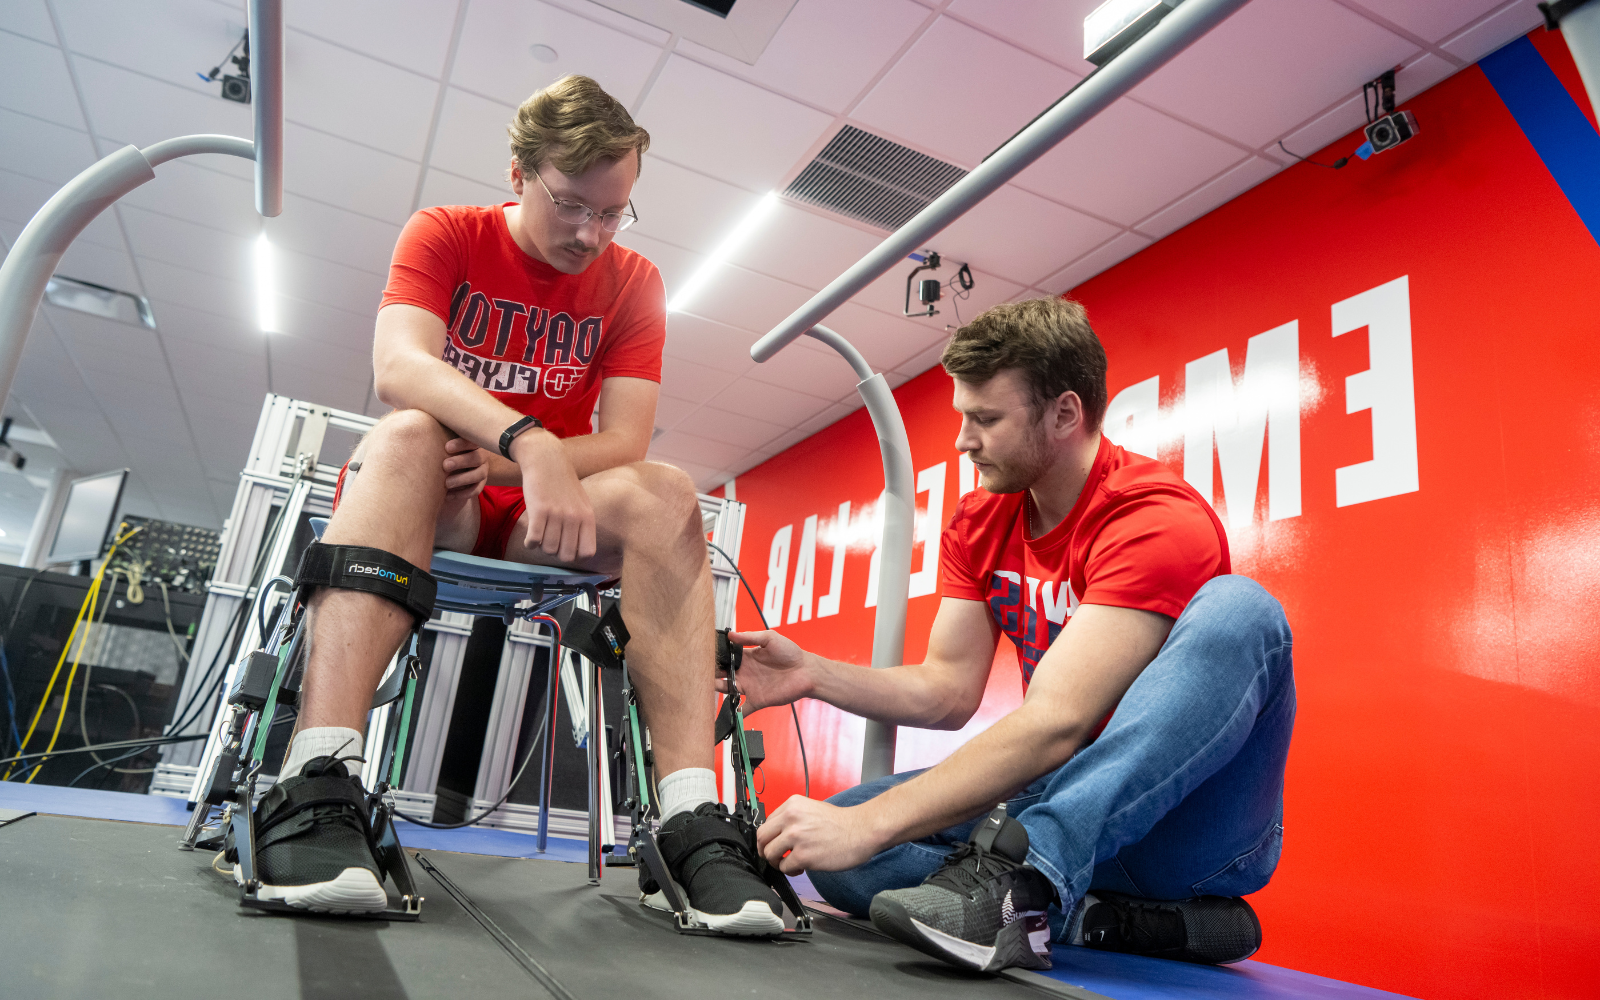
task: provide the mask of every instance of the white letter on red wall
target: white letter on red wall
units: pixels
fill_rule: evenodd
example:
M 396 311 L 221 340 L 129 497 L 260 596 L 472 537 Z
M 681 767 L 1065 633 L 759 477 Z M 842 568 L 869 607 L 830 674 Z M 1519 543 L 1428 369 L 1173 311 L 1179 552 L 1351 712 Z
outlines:
M 1152 458 L 1157 458 L 1159 407 L 1159 376 L 1129 386 L 1118 392 L 1108 405 L 1103 422 L 1104 434 L 1111 441 L 1129 451 Z
M 841 502 L 832 529 L 832 558 L 830 587 L 828 593 L 817 599 L 816 610 L 817 619 L 839 614 L 843 573 L 845 565 L 849 534 L 850 501 Z
M 782 623 L 792 528 L 792 524 L 781 527 L 774 533 L 769 554 L 768 577 L 763 599 L 763 613 L 768 627 L 774 627 Z
M 923 544 L 921 568 L 911 574 L 908 595 L 913 598 L 933 594 L 938 590 L 939 548 L 943 525 L 944 488 L 947 463 L 942 462 L 918 472 L 916 491 L 928 493 L 928 501 L 923 515 L 917 519 L 914 540 Z
M 1268 517 L 1273 521 L 1301 514 L 1301 479 L 1298 322 L 1293 321 L 1249 339 L 1242 383 L 1235 388 L 1226 348 L 1186 365 L 1184 478 L 1209 500 L 1213 499 L 1212 464 L 1213 440 L 1223 479 L 1223 491 L 1230 527 L 1247 526 L 1253 517 L 1264 441 L 1268 452 Z
M 1369 369 L 1346 377 L 1346 406 L 1348 415 L 1371 409 L 1373 460 L 1336 469 L 1336 505 L 1341 507 L 1419 490 L 1419 482 L 1408 275 L 1332 305 L 1332 335 L 1336 337 L 1365 327 L 1368 331 Z
M 793 583 L 787 618 L 789 624 L 811 620 L 814 583 L 815 554 L 818 516 L 809 515 L 803 525 L 802 537 L 796 559 L 795 578 Z

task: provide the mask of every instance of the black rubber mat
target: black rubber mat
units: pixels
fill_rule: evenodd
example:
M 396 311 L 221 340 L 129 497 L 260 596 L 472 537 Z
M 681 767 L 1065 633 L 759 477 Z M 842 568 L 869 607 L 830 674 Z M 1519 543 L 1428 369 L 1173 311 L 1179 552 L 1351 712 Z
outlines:
M 667 914 L 639 907 L 632 871 L 612 870 L 600 887 L 589 886 L 584 865 L 428 851 L 412 869 L 425 902 L 419 923 L 268 914 L 241 909 L 233 882 L 211 869 L 212 854 L 177 850 L 175 827 L 33 815 L 0 827 L 0 995 L 9 1000 L 116 997 L 127 1000 L 246 996 L 253 1000 L 338 1000 L 492 996 L 594 1000 L 613 997 L 713 1000 L 738 997 L 871 998 L 875 1000 L 1093 995 L 1029 974 L 1004 979 L 963 973 L 890 940 L 858 922 L 819 917 L 811 939 L 787 943 L 677 935 Z

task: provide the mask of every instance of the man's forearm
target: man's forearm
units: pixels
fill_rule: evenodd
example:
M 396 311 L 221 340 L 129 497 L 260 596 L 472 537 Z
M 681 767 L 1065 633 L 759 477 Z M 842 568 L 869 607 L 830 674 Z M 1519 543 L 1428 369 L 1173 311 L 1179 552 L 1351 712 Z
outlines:
M 972 716 L 969 706 L 958 704 L 950 685 L 941 681 L 937 669 L 928 665 L 906 665 L 883 669 L 875 669 L 807 654 L 811 659 L 808 667 L 812 680 L 809 696 L 870 720 L 929 729 L 959 729 Z

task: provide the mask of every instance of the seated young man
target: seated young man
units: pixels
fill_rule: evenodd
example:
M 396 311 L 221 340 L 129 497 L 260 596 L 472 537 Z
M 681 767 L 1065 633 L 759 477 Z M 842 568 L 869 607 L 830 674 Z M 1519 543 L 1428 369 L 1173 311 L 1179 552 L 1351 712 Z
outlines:
M 746 857 L 710 836 L 727 816 L 714 799 L 714 624 L 711 579 L 696 492 L 685 472 L 643 460 L 652 434 L 665 332 L 665 293 L 656 267 L 612 238 L 636 218 L 629 199 L 650 139 L 620 104 L 588 78 L 571 75 L 528 99 L 511 125 L 511 185 L 519 200 L 502 206 L 430 208 L 414 215 L 399 238 L 374 334 L 376 395 L 395 409 L 366 436 L 344 472 L 324 543 L 376 547 L 426 569 L 435 548 L 620 574 L 632 672 L 652 738 L 662 820 L 661 847 L 693 905 L 713 928 L 740 935 L 781 933 L 780 904 Z M 377 866 L 360 828 L 358 796 L 340 761 L 360 756 L 369 705 L 384 669 L 414 621 L 405 607 L 370 593 L 323 587 L 309 600 L 310 643 L 298 723 L 279 783 L 257 810 L 260 895 L 316 911 L 381 911 L 386 901 Z M 352 801 L 295 811 L 287 793 L 311 780 Z M 598 399 L 598 429 L 589 426 Z
M 1025 691 L 1024 703 L 933 768 L 869 782 L 822 802 L 794 796 L 776 810 L 758 832 L 762 853 L 788 874 L 805 871 L 826 900 L 908 943 L 954 963 L 991 971 L 1011 966 L 1049 968 L 1051 938 L 1204 962 L 1240 961 L 1260 945 L 1260 924 L 1239 896 L 1265 886 L 1280 855 L 1284 767 L 1295 707 L 1289 627 L 1277 602 L 1253 581 L 1231 575 L 1225 531 L 1205 499 L 1165 466 L 1112 445 L 1099 431 L 1106 404 L 1105 355 L 1080 305 L 1052 298 L 996 306 L 956 332 L 942 357 L 962 420 L 956 447 L 973 458 L 983 487 L 964 496 L 942 537 L 943 596 L 922 663 L 877 670 L 825 659 L 772 631 L 734 634 L 751 649 L 738 681 L 752 709 L 812 696 L 868 719 L 921 728 L 960 729 L 979 707 L 1001 632 L 1016 645 Z

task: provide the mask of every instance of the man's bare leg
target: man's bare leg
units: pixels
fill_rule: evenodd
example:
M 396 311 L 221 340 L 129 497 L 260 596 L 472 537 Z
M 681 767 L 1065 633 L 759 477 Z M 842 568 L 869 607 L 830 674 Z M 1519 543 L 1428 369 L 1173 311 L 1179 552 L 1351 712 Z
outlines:
M 712 581 L 696 492 L 687 475 L 674 467 L 644 461 L 599 473 L 582 480 L 596 516 L 598 552 L 587 564 L 606 572 L 620 571 L 623 613 L 631 638 L 628 649 L 629 667 L 651 737 L 657 775 L 664 777 L 686 768 L 714 768 L 715 628 Z M 506 558 L 537 563 L 551 560 L 541 549 L 525 547 L 526 515 L 513 534 Z
M 399 411 L 386 416 L 363 440 L 353 460 L 361 462 L 359 472 L 348 475 L 341 502 L 324 535 L 324 543 L 368 546 L 388 551 L 420 567 L 429 567 L 440 512 L 446 501 L 442 462 L 449 433 L 431 417 L 418 411 Z M 409 612 L 383 597 L 358 591 L 322 587 L 312 596 L 307 610 L 308 664 L 302 686 L 298 731 L 332 726 L 364 733 L 371 700 L 385 668 L 414 621 Z M 470 502 L 471 530 L 475 535 L 476 501 Z M 460 539 L 440 537 L 442 542 L 459 544 Z M 461 534 L 446 525 L 444 534 Z

